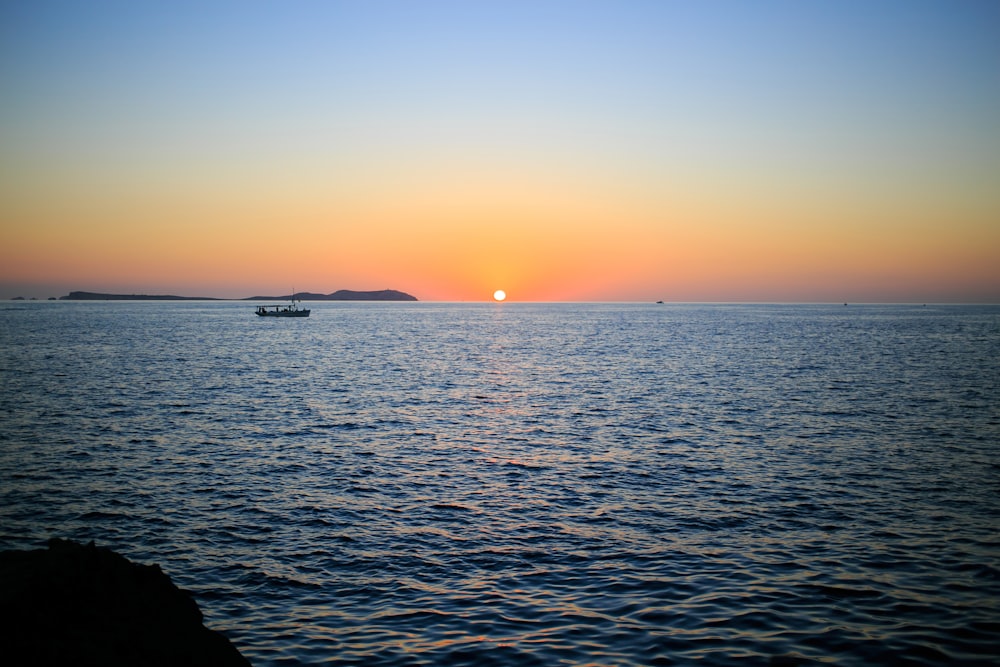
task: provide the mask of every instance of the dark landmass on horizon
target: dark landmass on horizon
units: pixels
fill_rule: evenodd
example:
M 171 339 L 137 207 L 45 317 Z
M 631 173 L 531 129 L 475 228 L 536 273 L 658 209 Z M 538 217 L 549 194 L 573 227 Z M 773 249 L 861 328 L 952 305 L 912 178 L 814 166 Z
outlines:
M 158 565 L 136 564 L 108 548 L 53 538 L 46 549 L 0 551 L 0 655 L 6 655 L 7 664 L 30 665 L 78 665 L 170 667 L 178 664 L 193 667 L 250 667 L 250 663 L 225 636 L 204 626 L 202 613 L 192 595 L 176 586 Z
M 171 295 L 120 294 L 113 294 L 97 293 L 81 291 L 72 291 L 69 295 L 60 297 L 59 300 L 221 300 L 214 297 L 191 297 Z
M 330 294 L 323 294 L 307 292 L 298 292 L 293 295 L 273 296 L 259 296 L 249 297 L 242 300 L 265 300 L 288 301 L 292 299 L 307 301 L 418 301 L 417 297 L 395 290 L 385 289 L 383 290 L 367 291 L 339 290 Z
M 293 295 L 271 296 L 255 296 L 231 300 L 253 301 L 290 301 L 293 297 L 297 300 L 312 301 L 419 301 L 416 297 L 396 290 L 387 289 L 370 291 L 339 290 L 329 294 L 323 294 L 307 292 L 298 292 Z M 59 300 L 146 300 L 169 301 L 206 300 L 230 300 L 216 297 L 194 297 L 170 295 L 122 294 L 111 294 L 80 291 L 72 291 L 69 295 L 60 297 Z

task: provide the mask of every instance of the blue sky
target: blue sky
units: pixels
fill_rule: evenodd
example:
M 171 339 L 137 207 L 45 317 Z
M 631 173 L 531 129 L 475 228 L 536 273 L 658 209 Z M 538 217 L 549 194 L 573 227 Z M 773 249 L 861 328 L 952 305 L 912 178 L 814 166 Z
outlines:
M 866 207 L 886 208 L 886 237 L 904 229 L 907 207 L 953 209 L 962 233 L 992 242 L 979 219 L 996 211 L 1000 167 L 1000 4 L 993 2 L 231 2 L 40 2 L 5 3 L 0 12 L 0 143 L 8 228 L 27 224 L 16 219 L 38 199 L 114 188 L 127 192 L 154 190 L 174 202 L 242 189 L 252 197 L 330 198 L 365 191 L 391 200 L 398 184 L 434 172 L 444 179 L 472 173 L 546 175 L 590 190 L 596 182 L 651 209 L 671 198 L 794 201 L 815 212 L 842 201 L 847 217 Z

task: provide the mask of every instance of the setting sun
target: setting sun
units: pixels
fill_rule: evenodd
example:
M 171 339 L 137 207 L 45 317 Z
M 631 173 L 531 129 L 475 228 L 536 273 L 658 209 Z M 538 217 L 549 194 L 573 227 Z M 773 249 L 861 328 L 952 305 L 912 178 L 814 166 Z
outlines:
M 506 300 L 506 294 L 504 290 L 496 290 L 493 295 L 494 300 L 500 302 Z

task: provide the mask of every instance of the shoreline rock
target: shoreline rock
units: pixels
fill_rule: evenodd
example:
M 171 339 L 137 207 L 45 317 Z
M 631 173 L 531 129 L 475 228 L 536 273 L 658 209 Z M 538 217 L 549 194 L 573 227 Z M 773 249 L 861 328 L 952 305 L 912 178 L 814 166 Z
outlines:
M 53 538 L 46 549 L 0 552 L 0 657 L 5 664 L 38 665 L 164 666 L 172 665 L 249 667 L 250 663 L 223 635 L 204 627 L 202 614 L 191 594 L 178 588 L 158 566 L 136 564 L 108 548 Z

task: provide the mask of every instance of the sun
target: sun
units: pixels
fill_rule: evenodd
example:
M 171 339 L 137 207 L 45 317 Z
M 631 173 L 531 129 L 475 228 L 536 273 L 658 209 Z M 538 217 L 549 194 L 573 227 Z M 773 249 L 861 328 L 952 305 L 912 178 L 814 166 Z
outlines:
M 506 294 L 504 290 L 497 290 L 493 293 L 493 297 L 495 301 L 500 302 L 504 301 L 506 298 Z

